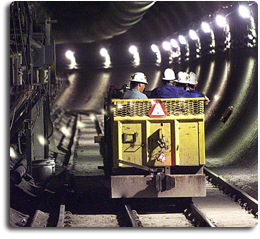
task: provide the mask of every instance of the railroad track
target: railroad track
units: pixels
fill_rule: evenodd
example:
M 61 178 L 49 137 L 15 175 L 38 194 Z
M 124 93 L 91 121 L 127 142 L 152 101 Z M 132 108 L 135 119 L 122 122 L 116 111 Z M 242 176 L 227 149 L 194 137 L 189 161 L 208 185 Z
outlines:
M 41 211 L 37 212 L 34 227 L 38 226 L 43 227 L 192 227 L 196 226 L 194 223 L 194 216 L 190 217 L 190 212 L 182 210 L 182 212 L 167 212 L 163 211 L 149 212 L 141 210 L 137 214 L 137 211 L 132 209 L 129 204 L 123 205 L 125 204 L 110 205 L 114 207 L 112 211 L 106 212 L 94 212 L 88 211 L 88 213 L 72 212 L 68 210 L 66 204 L 61 204 L 59 208 L 59 214 L 55 216 L 55 221 L 53 216 L 47 215 Z M 51 216 L 53 221 L 57 222 L 55 226 L 52 221 L 52 223 L 48 222 Z M 43 225 L 45 221 L 46 225 Z M 39 223 L 40 219 L 42 221 Z
M 106 199 L 100 195 L 95 195 L 91 198 L 87 195 L 71 193 L 65 189 L 62 191 L 68 194 L 59 197 L 60 203 L 56 204 L 56 208 L 44 213 L 38 209 L 32 225 L 34 227 L 131 227 L 252 227 L 257 225 L 257 221 L 258 213 L 256 209 L 257 202 L 237 188 L 232 188 L 233 193 L 230 193 L 231 189 L 226 189 L 220 182 L 221 177 L 217 176 L 217 181 L 208 175 L 217 175 L 206 169 L 207 181 L 207 197 L 203 198 L 194 198 L 192 202 L 188 201 L 182 204 L 178 201 L 170 200 L 165 201 L 152 199 L 144 200 L 129 200 L 127 204 L 120 200 L 114 200 Z M 249 199 L 238 197 L 239 193 L 243 193 Z M 251 208 L 252 201 L 256 204 Z M 245 201 L 250 199 L 250 203 Z
M 203 213 L 191 203 L 191 204 L 186 206 L 186 209 L 175 207 L 171 205 L 163 205 L 163 209 L 159 209 L 153 206 L 150 210 L 138 207 L 139 209 L 135 210 L 128 204 L 122 204 L 120 207 L 116 206 L 113 212 L 103 213 L 96 213 L 82 214 L 72 213 L 69 211 L 64 212 L 66 213 L 61 212 L 61 215 L 64 215 L 64 227 L 214 227 L 215 225 L 211 223 Z
M 198 226 L 199 219 L 194 217 L 194 213 L 193 216 L 191 213 L 190 206 L 187 206 L 187 208 L 183 210 L 183 209 L 179 211 L 175 209 L 170 205 L 168 205 L 163 209 L 165 210 L 159 210 L 159 211 L 154 208 L 154 210 L 150 209 L 151 210 L 133 210 L 130 205 L 125 205 L 125 209 L 127 213 L 127 217 L 124 218 L 126 223 L 128 217 L 128 225 L 130 224 L 131 227 L 147 227 L 151 228 L 158 227 L 193 227 Z M 169 208 L 165 211 L 166 207 L 168 207 Z M 201 224 L 199 225 L 202 225 L 202 221 Z
M 253 227 L 257 225 L 258 221 L 258 202 L 247 194 L 241 190 L 229 184 L 225 179 L 206 168 L 204 171 L 207 177 L 207 196 L 204 198 L 194 198 L 193 201 L 197 206 L 210 221 L 217 227 Z
M 133 227 L 175 227 L 189 227 L 193 226 L 200 227 L 253 227 L 257 225 L 258 221 L 258 202 L 240 189 L 229 184 L 225 179 L 206 168 L 205 173 L 207 176 L 207 197 L 203 198 L 194 198 L 192 202 L 184 209 L 183 213 L 173 213 L 169 212 L 165 213 L 138 213 L 128 205 L 126 207 L 131 223 Z

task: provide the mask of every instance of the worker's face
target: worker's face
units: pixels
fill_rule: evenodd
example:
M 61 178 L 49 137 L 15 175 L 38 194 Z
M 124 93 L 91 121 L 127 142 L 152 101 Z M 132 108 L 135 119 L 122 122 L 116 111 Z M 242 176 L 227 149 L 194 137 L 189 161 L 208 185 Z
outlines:
M 140 83 L 139 86 L 140 92 L 142 92 L 143 93 L 145 89 L 146 85 L 147 84 Z

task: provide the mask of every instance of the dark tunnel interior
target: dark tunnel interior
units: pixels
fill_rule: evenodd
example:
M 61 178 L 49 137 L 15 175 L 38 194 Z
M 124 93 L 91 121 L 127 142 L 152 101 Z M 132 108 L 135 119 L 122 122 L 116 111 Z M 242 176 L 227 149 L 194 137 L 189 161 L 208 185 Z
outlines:
M 29 2 L 34 8 L 39 20 L 49 17 L 57 22 L 52 24 L 52 30 L 56 45 L 56 79 L 65 79 L 69 84 L 56 101 L 55 105 L 63 109 L 74 111 L 85 111 L 102 113 L 104 98 L 110 86 L 115 85 L 118 89 L 125 84 L 129 84 L 130 76 L 135 72 L 143 72 L 147 77 L 149 83 L 145 90 L 150 91 L 161 84 L 161 77 L 164 70 L 168 67 L 172 68 L 176 74 L 180 71 L 195 72 L 198 80 L 197 90 L 207 96 L 211 101 L 205 108 L 206 156 L 206 165 L 220 171 L 229 168 L 231 177 L 238 184 L 248 180 L 257 190 L 258 154 L 258 38 L 258 7 L 256 2 L 219 1 L 193 2 L 158 1 L 154 2 L 65 2 L 46 1 L 42 2 Z M 238 11 L 239 5 L 244 5 L 250 8 L 250 16 L 244 18 L 240 16 Z M 215 21 L 216 14 L 222 14 L 227 22 L 225 26 L 219 27 Z M 201 28 L 202 21 L 210 24 L 211 30 L 204 32 Z M 73 52 L 74 60 L 67 59 L 64 54 L 69 50 Z M 196 36 L 194 41 L 189 35 L 189 29 L 195 30 Z M 131 55 L 128 48 L 134 44 L 138 49 Z M 164 41 L 172 46 L 166 51 L 162 45 Z M 178 40 L 180 35 L 184 36 L 187 42 L 183 44 Z M 101 48 L 105 48 L 109 54 L 100 55 Z M 246 172 L 243 178 L 237 179 L 236 174 Z M 221 121 L 229 108 L 231 114 Z M 155 44 L 157 51 L 153 52 L 150 47 Z M 172 40 L 177 40 L 177 47 Z

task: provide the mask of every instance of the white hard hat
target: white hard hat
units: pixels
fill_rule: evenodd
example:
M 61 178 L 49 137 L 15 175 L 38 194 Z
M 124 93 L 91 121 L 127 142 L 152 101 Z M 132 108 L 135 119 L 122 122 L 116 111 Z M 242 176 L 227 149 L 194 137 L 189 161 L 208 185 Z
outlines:
M 188 84 L 194 85 L 198 84 L 198 81 L 196 79 L 196 74 L 194 72 L 190 72 L 189 75 L 190 83 Z
M 164 71 L 164 75 L 162 79 L 165 80 L 175 80 L 175 74 L 173 70 L 169 68 L 168 68 Z
M 175 80 L 175 82 L 185 84 L 189 84 L 190 83 L 189 76 L 186 72 L 184 72 L 180 71 L 178 74 L 178 79 Z
M 134 73 L 132 76 L 131 74 L 131 80 L 129 81 L 133 82 L 136 82 L 145 84 L 149 84 L 148 83 L 147 79 L 144 73 L 140 72 L 138 72 Z

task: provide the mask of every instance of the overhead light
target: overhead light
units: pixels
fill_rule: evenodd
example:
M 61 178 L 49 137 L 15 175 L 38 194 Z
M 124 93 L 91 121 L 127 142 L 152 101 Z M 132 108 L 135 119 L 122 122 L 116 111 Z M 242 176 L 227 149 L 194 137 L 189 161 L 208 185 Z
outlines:
M 129 52 L 134 55 L 135 54 L 138 52 L 137 47 L 133 45 L 129 47 Z
M 65 55 L 67 59 L 71 60 L 74 59 L 74 52 L 70 51 L 72 50 L 67 50 L 69 51 L 66 51 Z
M 141 65 L 140 64 L 140 58 L 138 50 L 136 46 L 133 45 L 129 47 L 129 51 L 133 56 L 133 61 L 135 66 Z
M 151 46 L 152 51 L 156 54 L 156 61 L 157 63 L 161 63 L 161 54 L 159 49 L 157 45 L 153 44 Z
M 164 49 L 164 50 L 169 51 L 171 50 L 171 45 L 168 41 L 164 41 L 162 44 L 162 45 Z
M 70 50 L 69 50 L 67 51 L 66 51 L 65 55 L 68 60 L 70 60 L 70 63 L 69 68 L 72 69 L 76 69 L 77 67 L 76 59 L 74 55 L 75 52 L 74 52 Z
M 100 51 L 100 55 L 103 57 L 106 57 L 108 55 L 108 51 L 104 48 L 103 47 Z
M 172 47 L 176 48 L 180 47 L 179 46 L 178 42 L 174 39 L 171 39 L 170 42 L 172 46 Z
M 216 22 L 219 27 L 225 27 L 227 23 L 226 20 L 226 18 L 225 17 L 221 15 L 217 15 L 216 18 Z
M 206 22 L 202 22 L 201 25 L 201 27 L 205 34 L 206 33 L 210 33 L 211 31 L 210 25 Z
M 239 5 L 239 6 L 238 10 L 241 17 L 244 18 L 250 18 L 250 11 L 248 7 L 244 5 Z
M 159 49 L 157 45 L 153 44 L 151 46 L 151 50 L 155 53 L 159 51 Z
M 104 62 L 104 67 L 107 68 L 111 65 L 111 62 L 110 57 L 108 52 L 105 48 L 101 48 L 100 50 L 100 54 L 103 58 L 104 56 L 105 61 Z
M 194 30 L 190 30 L 189 33 L 190 38 L 193 40 L 197 40 L 198 39 L 198 35 L 197 34 Z
M 179 42 L 183 45 L 186 45 L 187 43 L 187 42 L 184 36 L 180 35 L 179 34 L 178 40 L 179 38 Z

